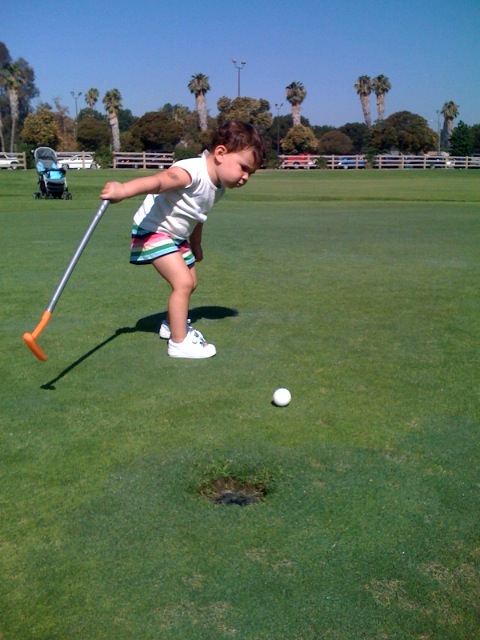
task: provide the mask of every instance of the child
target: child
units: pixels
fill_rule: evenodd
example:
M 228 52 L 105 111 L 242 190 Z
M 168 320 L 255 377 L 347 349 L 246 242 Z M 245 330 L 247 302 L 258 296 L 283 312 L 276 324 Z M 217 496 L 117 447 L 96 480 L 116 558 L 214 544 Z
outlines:
M 243 186 L 265 160 L 265 150 L 262 139 L 255 128 L 243 122 L 231 121 L 219 127 L 213 136 L 207 151 L 200 157 L 177 162 L 168 169 L 151 176 L 134 179 L 126 183 L 110 182 L 103 187 L 100 197 L 114 203 L 139 195 L 147 195 L 134 217 L 130 263 L 135 264 L 152 264 L 158 272 L 171 286 L 167 316 L 160 329 L 160 337 L 168 339 L 168 356 L 180 358 L 208 358 L 217 354 L 214 345 L 208 344 L 200 333 L 189 326 L 187 320 L 190 297 L 197 285 L 195 262 L 204 259 L 201 244 L 203 223 L 207 220 L 207 214 L 224 194 L 224 190 Z

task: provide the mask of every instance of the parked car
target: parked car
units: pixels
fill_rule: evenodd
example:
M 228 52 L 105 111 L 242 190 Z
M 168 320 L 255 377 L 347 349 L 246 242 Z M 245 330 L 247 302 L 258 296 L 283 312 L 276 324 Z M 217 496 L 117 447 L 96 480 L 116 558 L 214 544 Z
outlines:
M 302 169 L 317 168 L 317 158 L 312 156 L 308 154 L 299 154 L 301 155 L 281 156 L 280 157 L 282 160 L 280 167 L 282 169 Z
M 356 169 L 356 168 L 360 169 L 366 167 L 366 160 L 362 157 L 344 157 L 339 160 L 337 164 L 337 168 L 350 169 Z
M 21 165 L 17 158 L 13 155 L 1 152 L 0 155 L 0 169 L 16 169 L 21 166 Z
M 146 168 L 156 168 L 161 170 L 170 166 L 173 162 L 173 158 L 171 158 L 171 154 L 159 153 L 152 155 L 148 155 L 146 159 Z
M 138 169 L 143 167 L 141 159 L 121 158 L 116 160 L 115 167 L 119 168 Z M 109 168 L 111 168 L 115 165 L 113 163 L 109 164 Z
M 98 166 L 91 154 L 85 153 L 87 154 L 79 154 L 64 158 L 59 159 L 58 162 L 59 166 L 66 169 L 97 169 Z

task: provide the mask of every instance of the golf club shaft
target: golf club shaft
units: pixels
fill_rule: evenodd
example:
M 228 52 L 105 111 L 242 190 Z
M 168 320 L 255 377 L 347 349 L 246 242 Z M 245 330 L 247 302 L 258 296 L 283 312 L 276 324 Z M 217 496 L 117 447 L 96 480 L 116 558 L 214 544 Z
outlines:
M 110 200 L 104 200 L 97 210 L 91 222 L 82 239 L 70 261 L 68 266 L 55 290 L 53 295 L 46 309 L 47 312 L 52 312 L 63 290 L 75 267 L 80 257 L 94 230 L 110 203 Z

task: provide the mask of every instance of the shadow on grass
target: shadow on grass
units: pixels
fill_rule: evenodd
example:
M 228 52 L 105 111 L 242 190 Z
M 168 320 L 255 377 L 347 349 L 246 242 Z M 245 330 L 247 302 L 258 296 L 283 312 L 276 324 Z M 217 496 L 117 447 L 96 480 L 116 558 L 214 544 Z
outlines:
M 40 386 L 45 390 L 56 390 L 55 384 L 96 352 L 101 349 L 120 336 L 124 334 L 139 332 L 153 333 L 158 334 L 161 323 L 166 318 L 166 312 L 163 312 L 147 316 L 138 320 L 134 327 L 123 327 L 118 329 L 110 336 L 94 347 L 71 364 L 50 381 Z M 189 313 L 192 324 L 202 319 L 217 320 L 238 315 L 238 311 L 227 307 L 215 306 L 204 306 L 193 308 Z

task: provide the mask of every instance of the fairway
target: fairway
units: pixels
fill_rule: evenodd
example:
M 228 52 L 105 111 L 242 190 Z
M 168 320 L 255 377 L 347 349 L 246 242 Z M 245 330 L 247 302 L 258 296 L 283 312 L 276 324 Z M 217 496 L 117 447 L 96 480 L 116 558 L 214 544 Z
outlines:
M 99 203 L 98 193 L 108 179 L 126 180 L 149 172 L 70 171 L 67 177 L 73 201 L 34 201 L 35 171 L 0 172 L 0 217 L 16 231 L 2 234 L 2 283 L 1 363 L 0 640 L 474 640 L 480 627 L 479 510 L 480 171 L 259 171 L 244 188 L 230 192 L 209 215 L 190 318 L 218 352 L 210 361 L 172 360 L 157 333 L 165 314 L 168 289 L 152 268 L 128 265 L 131 219 L 142 198 L 110 206 L 95 232 L 39 340 L 49 359 L 39 363 L 22 342 L 22 333 L 34 329 Z M 219 478 L 234 478 L 267 488 L 262 501 L 246 506 L 215 504 L 202 488 Z M 288 387 L 293 397 L 287 408 L 272 406 L 272 394 L 277 387 Z

